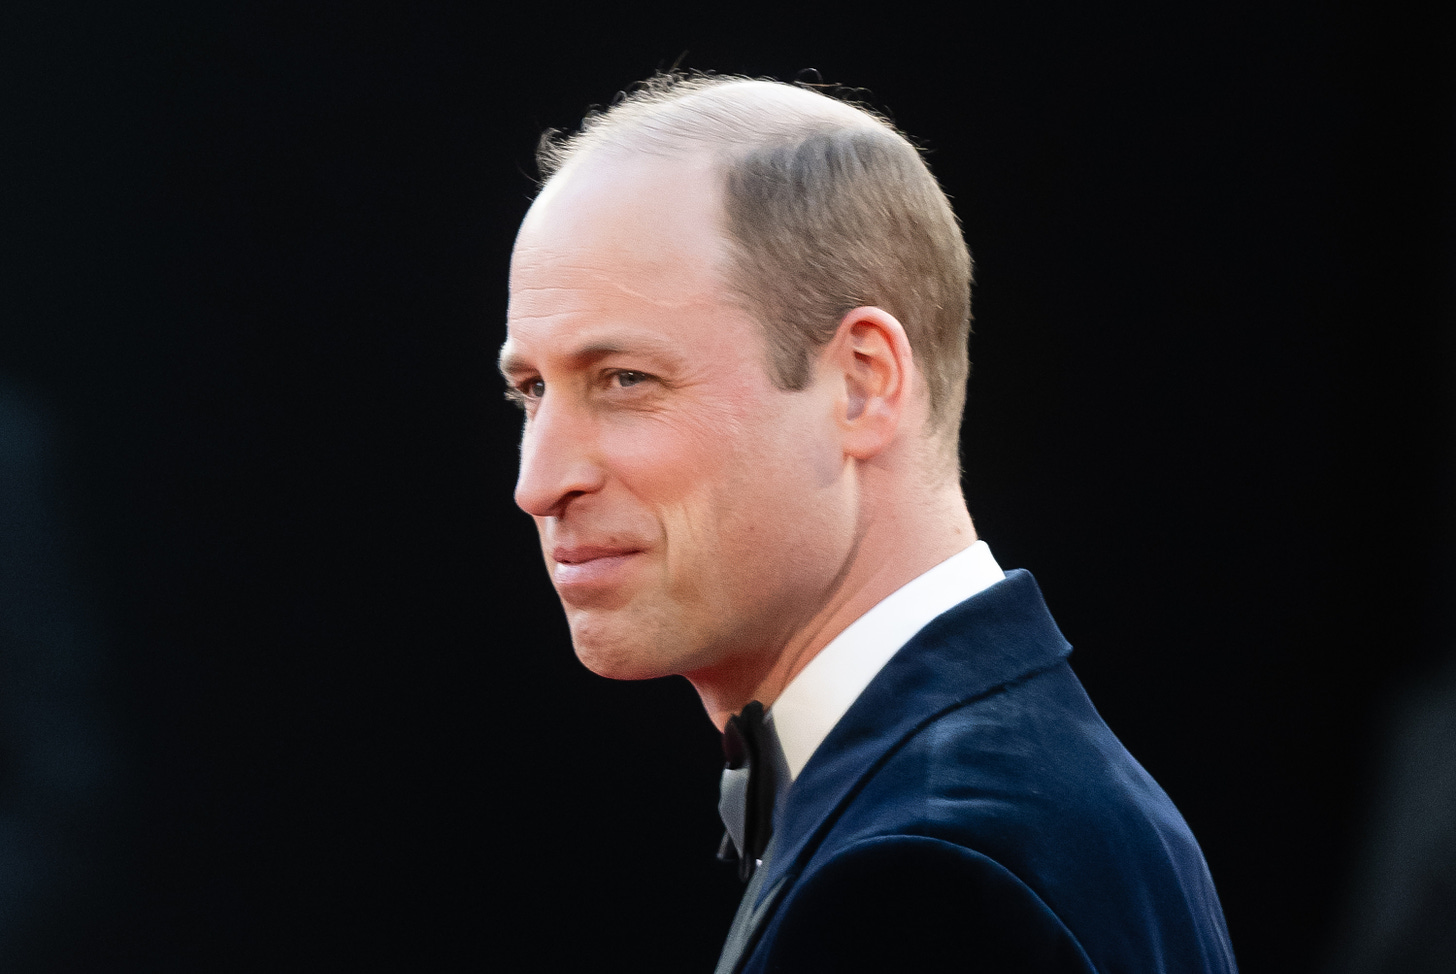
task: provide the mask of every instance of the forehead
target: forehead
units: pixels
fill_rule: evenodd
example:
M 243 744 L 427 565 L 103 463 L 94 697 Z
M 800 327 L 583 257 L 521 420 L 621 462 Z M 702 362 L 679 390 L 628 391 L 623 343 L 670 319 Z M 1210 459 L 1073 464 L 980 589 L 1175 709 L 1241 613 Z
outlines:
M 512 288 L 520 286 L 520 276 L 566 271 L 584 263 L 603 271 L 656 274 L 671 281 L 703 275 L 715 277 L 724 252 L 718 168 L 707 156 L 658 156 L 602 151 L 575 161 L 547 184 L 531 208 L 519 232 L 512 257 Z
M 545 187 L 522 224 L 512 256 L 507 352 L 567 337 L 562 329 L 570 329 L 576 339 L 582 331 L 607 332 L 629 330 L 666 336 L 689 319 L 725 306 L 721 275 L 727 248 L 720 230 L 720 179 L 717 167 L 706 155 L 657 156 L 603 151 L 573 161 Z

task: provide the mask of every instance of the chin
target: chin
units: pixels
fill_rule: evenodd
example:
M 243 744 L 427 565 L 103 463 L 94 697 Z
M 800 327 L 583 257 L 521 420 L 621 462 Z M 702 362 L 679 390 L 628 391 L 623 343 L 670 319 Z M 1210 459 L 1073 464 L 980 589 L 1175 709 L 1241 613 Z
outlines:
M 609 679 L 627 681 L 646 680 L 671 675 L 671 671 L 645 664 L 643 660 L 617 653 L 604 653 L 589 647 L 585 648 L 578 645 L 576 649 L 577 657 L 586 668 L 595 674 Z
M 601 632 L 583 632 L 572 626 L 573 647 L 580 662 L 590 671 L 605 678 L 628 681 L 650 679 L 670 675 L 675 671 L 665 665 L 654 651 L 655 647 L 644 641 L 617 637 Z

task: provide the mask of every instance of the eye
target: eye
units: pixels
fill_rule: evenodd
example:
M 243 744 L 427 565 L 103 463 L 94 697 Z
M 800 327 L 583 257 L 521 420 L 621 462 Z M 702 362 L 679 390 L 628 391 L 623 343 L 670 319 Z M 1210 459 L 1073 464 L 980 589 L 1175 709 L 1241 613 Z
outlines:
M 508 387 L 505 394 L 507 399 L 523 409 L 540 399 L 545 393 L 545 382 L 538 377 L 520 382 L 515 385 Z
M 614 373 L 614 377 L 620 387 L 631 387 L 647 380 L 649 377 L 646 373 L 630 370 L 622 370 Z

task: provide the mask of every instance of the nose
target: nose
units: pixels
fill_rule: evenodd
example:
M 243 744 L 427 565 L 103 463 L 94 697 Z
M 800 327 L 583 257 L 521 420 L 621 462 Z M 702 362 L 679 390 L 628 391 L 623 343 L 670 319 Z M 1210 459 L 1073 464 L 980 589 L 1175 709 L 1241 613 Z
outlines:
M 600 490 L 604 477 L 602 469 L 596 459 L 590 418 L 570 409 L 566 404 L 553 401 L 549 396 L 543 399 L 523 428 L 519 473 L 514 498 L 520 508 L 535 517 L 561 516 L 569 502 L 576 497 Z

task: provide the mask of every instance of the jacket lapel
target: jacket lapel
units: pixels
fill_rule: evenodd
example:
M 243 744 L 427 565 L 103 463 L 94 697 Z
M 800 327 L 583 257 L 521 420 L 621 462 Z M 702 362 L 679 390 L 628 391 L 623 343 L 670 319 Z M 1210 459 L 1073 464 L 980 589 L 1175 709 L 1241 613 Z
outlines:
M 893 656 L 816 750 L 790 789 L 782 818 L 763 863 L 746 890 L 714 974 L 730 974 L 753 949 L 776 904 L 797 877 L 862 784 L 907 738 L 944 713 L 1060 663 L 1072 651 L 1048 612 L 1038 587 L 1029 572 L 1014 570 L 1003 580 L 934 619 Z
M 769 914 L 779 895 L 785 887 L 786 875 L 779 871 L 772 885 L 764 888 L 771 871 L 768 864 L 774 861 L 776 838 L 770 839 L 762 865 L 756 869 L 745 890 L 713 974 L 731 974 L 736 970 L 741 959 L 748 954 L 755 943 L 765 917 Z

